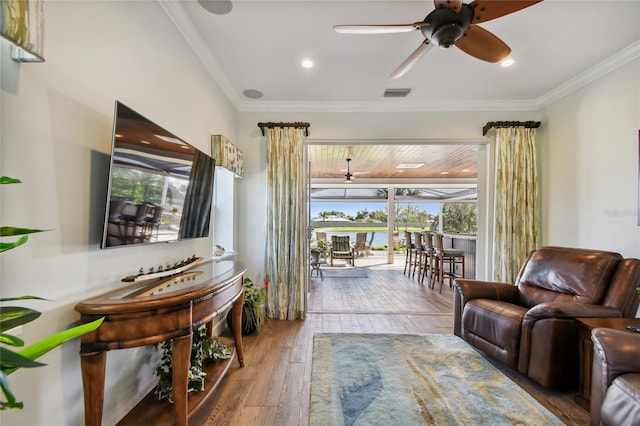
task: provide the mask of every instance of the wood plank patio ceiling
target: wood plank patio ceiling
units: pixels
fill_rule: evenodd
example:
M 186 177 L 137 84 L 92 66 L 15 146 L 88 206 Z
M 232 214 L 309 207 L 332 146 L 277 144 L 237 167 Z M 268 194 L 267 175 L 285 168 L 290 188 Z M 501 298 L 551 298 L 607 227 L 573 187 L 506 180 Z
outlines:
M 346 158 L 351 158 L 350 171 L 355 178 L 378 179 L 386 179 L 465 178 L 477 178 L 478 147 L 474 144 L 446 144 L 396 145 L 309 145 L 309 160 L 311 164 L 311 178 L 343 178 L 347 170 Z M 397 168 L 402 164 L 422 164 L 419 168 Z

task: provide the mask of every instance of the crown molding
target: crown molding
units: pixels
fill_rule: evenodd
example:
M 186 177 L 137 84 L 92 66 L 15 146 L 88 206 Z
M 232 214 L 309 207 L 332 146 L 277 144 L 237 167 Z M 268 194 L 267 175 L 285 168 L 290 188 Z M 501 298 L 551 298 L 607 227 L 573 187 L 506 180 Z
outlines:
M 415 102 L 407 101 L 397 102 L 381 101 L 356 101 L 334 102 L 310 102 L 250 101 L 242 101 L 239 106 L 239 112 L 459 112 L 482 111 L 536 111 L 538 107 L 535 101 L 445 101 Z
M 218 61 L 210 51 L 208 47 L 188 16 L 179 1 L 168 1 L 158 0 L 158 2 L 170 19 L 208 71 L 232 104 L 238 109 L 240 103 L 240 99 L 237 91 Z
M 535 101 L 537 108 L 543 108 L 553 103 L 575 91 L 587 85 L 610 72 L 626 64 L 640 56 L 640 39 L 635 42 L 573 78 L 546 93 Z

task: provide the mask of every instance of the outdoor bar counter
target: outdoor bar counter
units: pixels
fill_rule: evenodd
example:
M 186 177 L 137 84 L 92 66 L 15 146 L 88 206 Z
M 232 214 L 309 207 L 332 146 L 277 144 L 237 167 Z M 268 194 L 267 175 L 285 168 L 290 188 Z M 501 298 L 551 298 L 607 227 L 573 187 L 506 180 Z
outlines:
M 448 233 L 443 233 L 443 242 L 444 248 L 451 248 L 463 250 L 465 257 L 465 278 L 475 279 L 476 248 L 476 241 L 477 237 L 476 234 Z

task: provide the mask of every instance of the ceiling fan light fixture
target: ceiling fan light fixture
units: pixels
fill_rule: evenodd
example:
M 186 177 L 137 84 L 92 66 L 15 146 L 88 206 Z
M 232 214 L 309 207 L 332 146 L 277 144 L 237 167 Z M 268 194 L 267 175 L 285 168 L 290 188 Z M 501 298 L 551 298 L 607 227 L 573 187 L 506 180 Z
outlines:
M 447 24 L 444 24 L 439 27 L 432 33 L 431 37 L 431 41 L 437 45 L 441 48 L 448 48 L 452 46 L 464 33 L 465 29 L 460 24 L 456 23 L 451 23 Z

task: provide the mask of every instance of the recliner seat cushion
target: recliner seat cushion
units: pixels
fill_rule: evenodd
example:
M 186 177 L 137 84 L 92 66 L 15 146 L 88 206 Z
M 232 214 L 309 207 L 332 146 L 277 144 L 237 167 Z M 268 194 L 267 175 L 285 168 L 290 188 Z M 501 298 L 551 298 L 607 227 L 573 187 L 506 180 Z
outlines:
M 640 374 L 636 373 L 628 373 L 614 379 L 607 391 L 601 410 L 601 420 L 604 425 L 629 426 L 634 425 L 638 425 L 640 421 Z
M 468 302 L 465 307 L 462 320 L 465 340 L 473 339 L 473 344 L 481 350 L 505 363 L 512 368 L 517 369 L 517 356 L 519 352 L 519 348 L 521 333 L 521 325 L 527 309 L 523 307 L 501 301 L 485 299 L 475 299 Z

